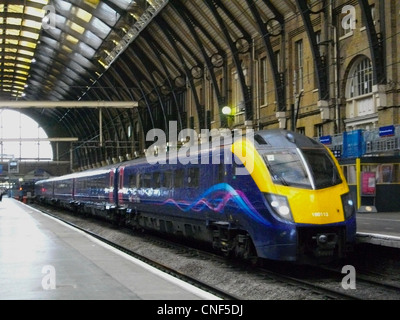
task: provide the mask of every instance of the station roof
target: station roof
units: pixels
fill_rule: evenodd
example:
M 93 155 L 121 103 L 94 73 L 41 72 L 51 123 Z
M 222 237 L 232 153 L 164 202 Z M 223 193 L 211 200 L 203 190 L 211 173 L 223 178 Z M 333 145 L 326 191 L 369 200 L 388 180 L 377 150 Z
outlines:
M 151 0 L 24 0 L 8 0 L 0 5 L 0 100 L 33 101 L 134 100 L 145 106 L 142 112 L 149 112 L 145 105 L 156 102 L 160 97 L 187 87 L 188 72 L 195 78 L 207 71 L 206 57 L 210 58 L 215 67 L 220 67 L 221 57 L 233 54 L 232 50 L 217 18 L 221 18 L 237 50 L 250 51 L 252 37 L 260 32 L 249 7 L 254 6 L 265 24 L 274 21 L 268 28 L 275 27 L 277 17 L 290 15 L 298 10 L 295 0 Z M 95 139 L 99 129 L 98 113 L 93 109 L 39 108 L 27 109 L 21 111 L 39 122 L 49 136 L 73 136 L 83 140 Z M 107 110 L 104 114 L 105 120 L 119 140 L 124 140 L 123 134 L 117 133 L 117 127 L 132 119 L 132 111 Z

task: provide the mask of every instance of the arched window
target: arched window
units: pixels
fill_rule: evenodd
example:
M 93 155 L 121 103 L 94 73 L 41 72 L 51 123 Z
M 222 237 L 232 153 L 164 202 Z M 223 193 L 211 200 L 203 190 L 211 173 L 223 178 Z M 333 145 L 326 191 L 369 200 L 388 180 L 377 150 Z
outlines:
M 356 61 L 351 71 L 349 76 L 348 89 L 348 98 L 352 98 L 372 93 L 373 78 L 373 74 L 371 60 L 368 58 L 363 58 L 357 61 Z
M 346 117 L 345 121 L 346 125 L 346 130 L 365 129 L 367 130 L 375 127 L 378 122 L 378 115 L 376 99 L 374 99 L 373 82 L 373 72 L 371 60 L 365 56 L 360 56 L 354 60 L 349 70 L 346 86 Z
M 49 141 L 45 141 L 48 137 L 44 131 L 35 120 L 19 112 L 12 110 L 0 110 L 0 157 L 2 161 L 9 159 L 18 159 L 31 161 L 34 160 L 40 161 L 41 160 L 49 161 L 53 159 L 53 153 L 51 144 Z

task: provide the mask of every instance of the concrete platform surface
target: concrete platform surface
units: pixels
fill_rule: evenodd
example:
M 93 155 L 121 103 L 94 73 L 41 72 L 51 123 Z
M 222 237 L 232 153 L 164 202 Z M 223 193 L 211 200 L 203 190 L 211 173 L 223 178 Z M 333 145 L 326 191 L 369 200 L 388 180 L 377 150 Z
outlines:
M 372 213 L 357 213 L 357 241 L 360 243 L 368 243 L 398 248 L 400 248 L 400 213 L 396 212 L 376 212 Z
M 107 245 L 65 224 L 43 214 L 20 202 L 6 197 L 0 203 L 0 299 L 5 300 L 53 300 L 89 300 L 193 300 L 205 299 L 218 300 L 219 298 L 162 272 Z

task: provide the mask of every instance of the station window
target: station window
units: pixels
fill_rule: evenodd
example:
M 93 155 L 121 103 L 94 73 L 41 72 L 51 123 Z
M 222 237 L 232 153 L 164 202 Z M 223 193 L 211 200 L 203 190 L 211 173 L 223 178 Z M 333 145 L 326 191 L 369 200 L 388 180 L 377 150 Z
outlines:
M 399 170 L 400 168 L 400 164 L 397 164 L 390 163 L 386 164 L 381 164 L 378 166 L 377 175 L 377 183 L 383 184 L 392 183 L 399 183 L 400 181 L 400 174 Z
M 304 41 L 300 40 L 295 42 L 295 71 L 296 91 L 297 93 L 302 92 L 300 91 L 304 89 L 303 79 L 304 73 L 303 65 L 304 53 L 303 42 Z
M 260 105 L 264 105 L 267 104 L 268 80 L 267 74 L 268 69 L 268 65 L 267 58 L 265 57 L 260 60 L 260 86 Z
M 352 98 L 363 95 L 367 94 L 372 93 L 373 77 L 372 64 L 369 58 L 365 57 L 365 58 L 359 60 L 353 67 L 350 73 L 350 76 L 348 82 L 348 97 Z

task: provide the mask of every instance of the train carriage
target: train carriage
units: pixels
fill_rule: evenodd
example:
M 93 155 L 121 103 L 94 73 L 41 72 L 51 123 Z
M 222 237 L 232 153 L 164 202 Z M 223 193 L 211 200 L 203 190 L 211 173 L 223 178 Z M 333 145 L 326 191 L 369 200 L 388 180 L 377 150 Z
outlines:
M 86 214 L 100 216 L 109 220 L 114 220 L 119 217 L 118 210 L 118 205 L 116 196 L 118 180 L 116 179 L 119 166 L 113 165 L 102 168 L 98 168 L 87 171 L 76 173 L 73 178 L 74 182 L 74 195 L 72 205 L 74 206 L 74 210 Z

